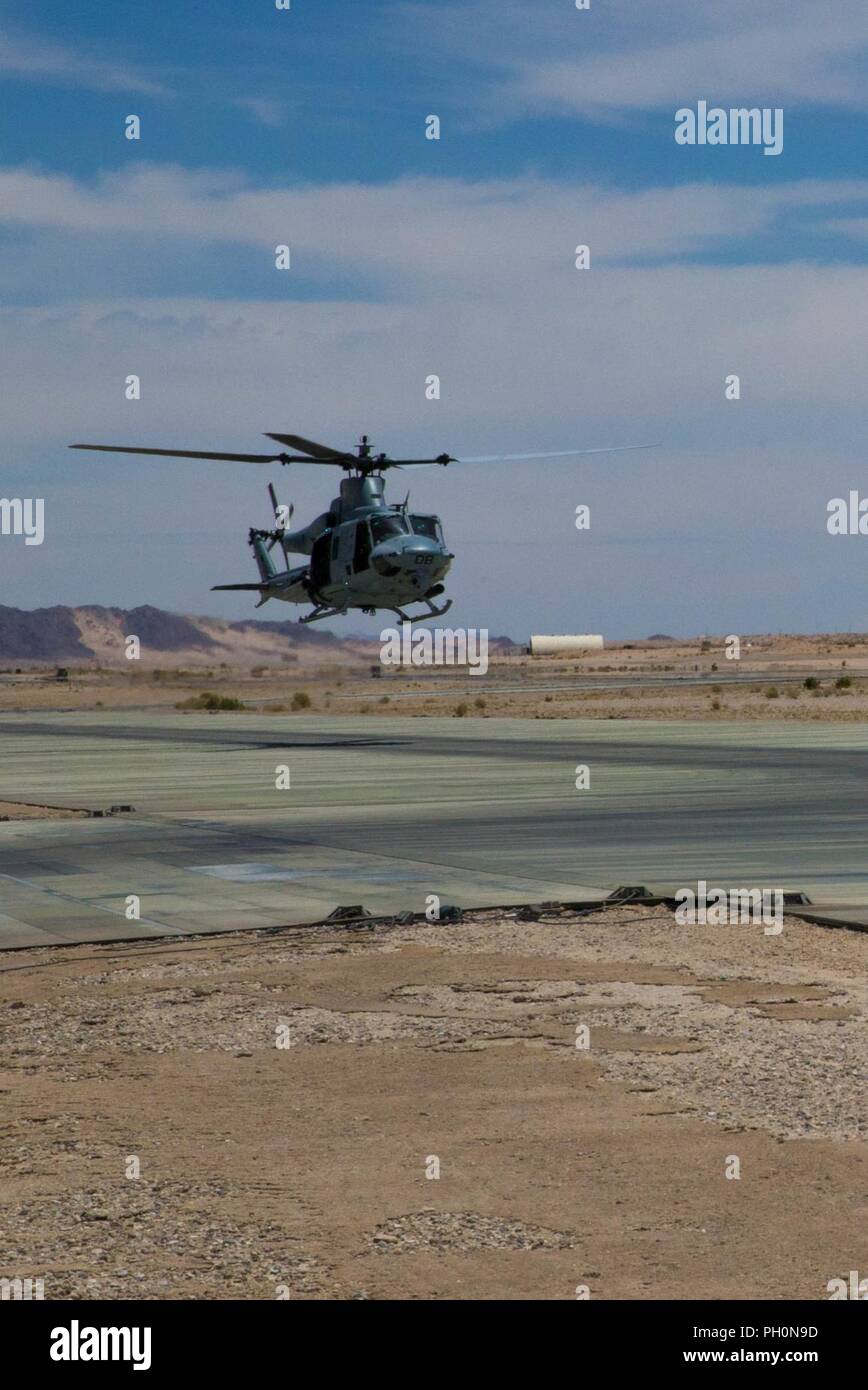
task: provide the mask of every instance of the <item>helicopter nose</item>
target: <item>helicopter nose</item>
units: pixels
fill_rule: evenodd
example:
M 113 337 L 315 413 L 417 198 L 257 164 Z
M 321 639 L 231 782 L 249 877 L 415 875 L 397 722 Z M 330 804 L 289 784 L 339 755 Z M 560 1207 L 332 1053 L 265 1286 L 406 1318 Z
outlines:
M 439 579 L 443 578 L 450 568 L 454 555 L 443 548 L 440 548 L 436 556 L 432 566 L 433 572 L 432 577 Z
M 445 576 L 450 566 L 453 556 L 442 546 L 436 542 L 425 539 L 424 544 L 416 541 L 405 549 L 406 563 L 404 567 L 408 572 L 424 582 L 438 580 Z
M 437 542 L 426 537 L 415 536 L 405 544 L 388 543 L 372 552 L 371 563 L 378 572 L 386 576 L 401 574 L 412 576 L 427 577 L 432 580 L 441 578 L 448 570 L 453 556 Z

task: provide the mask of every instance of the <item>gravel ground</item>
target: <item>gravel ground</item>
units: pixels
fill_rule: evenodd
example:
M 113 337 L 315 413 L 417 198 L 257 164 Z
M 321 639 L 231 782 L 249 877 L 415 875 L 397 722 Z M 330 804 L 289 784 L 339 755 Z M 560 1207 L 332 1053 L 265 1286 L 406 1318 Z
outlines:
M 866 1260 L 848 1245 L 864 1227 L 866 935 L 787 919 L 780 937 L 765 937 L 759 927 L 680 927 L 666 909 L 628 908 L 528 922 L 492 911 L 455 925 L 306 932 L 9 953 L 0 961 L 4 1108 L 0 1144 L 6 1191 L 0 1216 L 0 1275 L 45 1277 L 47 1298 L 171 1298 L 564 1297 L 582 1279 L 603 1297 L 761 1297 L 820 1296 L 825 1280 Z M 740 1154 L 755 1184 L 719 1184 L 718 1166 L 730 1152 Z M 435 1155 L 445 1165 L 442 1181 L 429 1183 L 426 1166 Z M 719 1245 L 714 1266 L 703 1263 L 707 1240 Z M 138 1178 L 125 1172 L 131 1154 L 141 1162 Z M 755 1253 L 766 1220 L 775 1231 Z

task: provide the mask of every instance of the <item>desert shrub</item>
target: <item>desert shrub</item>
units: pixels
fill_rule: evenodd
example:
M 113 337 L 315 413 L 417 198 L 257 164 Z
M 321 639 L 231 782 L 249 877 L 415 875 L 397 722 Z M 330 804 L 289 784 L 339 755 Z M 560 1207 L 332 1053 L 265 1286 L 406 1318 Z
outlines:
M 245 708 L 243 702 L 233 697 L 220 696 L 212 692 L 203 692 L 198 695 L 177 703 L 175 708 L 185 710 L 228 711 L 241 710 Z
M 811 691 L 819 689 L 820 683 L 818 678 L 814 676 L 810 676 L 804 680 L 804 688 Z
M 309 695 L 303 691 L 296 691 L 293 695 L 290 708 L 294 711 L 311 708 L 311 700 Z

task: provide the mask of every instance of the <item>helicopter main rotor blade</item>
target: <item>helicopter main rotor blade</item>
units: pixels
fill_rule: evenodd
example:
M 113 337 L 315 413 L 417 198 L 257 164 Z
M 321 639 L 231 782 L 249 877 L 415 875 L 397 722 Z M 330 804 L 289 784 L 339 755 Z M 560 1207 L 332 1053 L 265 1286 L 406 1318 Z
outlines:
M 448 460 L 452 462 L 473 463 L 484 463 L 500 461 L 516 461 L 563 457 L 582 456 L 616 452 L 647 449 L 661 447 L 656 444 L 639 444 L 627 446 L 608 446 L 600 448 L 586 449 L 570 449 L 566 450 L 502 455 L 476 456 L 461 456 Z
M 287 445 L 310 457 L 295 461 L 318 462 L 355 462 L 356 458 L 354 454 L 330 448 L 299 436 L 267 432 L 266 437 Z
M 446 453 L 435 458 L 421 459 L 399 459 L 393 460 L 388 458 L 375 460 L 380 468 L 385 469 L 389 468 L 426 467 L 440 465 L 444 466 L 450 462 L 457 461 Z
M 110 452 L 225 461 L 236 461 L 252 463 L 288 462 L 287 456 L 279 454 L 275 455 L 228 453 L 221 453 L 204 451 L 176 450 L 157 448 L 148 448 L 132 446 L 111 446 L 92 444 L 79 443 L 68 446 L 69 448 L 93 451 Z
M 90 451 L 263 464 L 274 463 L 287 464 L 295 462 L 349 466 L 368 472 L 394 468 L 444 466 L 450 463 L 485 463 L 583 456 L 657 448 L 658 444 L 646 444 L 497 455 L 459 457 L 444 453 L 435 458 L 423 459 L 392 459 L 382 455 L 359 457 L 351 453 L 336 451 L 298 436 L 268 433 L 267 437 L 305 451 L 302 455 L 274 454 L 255 454 L 171 449 L 133 446 L 114 446 L 85 443 L 71 444 L 69 448 Z

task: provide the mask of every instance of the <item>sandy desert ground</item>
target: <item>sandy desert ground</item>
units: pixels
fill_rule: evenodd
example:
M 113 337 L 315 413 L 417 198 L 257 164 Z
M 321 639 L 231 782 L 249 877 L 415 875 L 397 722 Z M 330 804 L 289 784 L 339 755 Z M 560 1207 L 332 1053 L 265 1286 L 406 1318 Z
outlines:
M 727 660 L 723 638 L 624 643 L 569 659 L 543 659 L 492 653 L 488 672 L 477 677 L 453 668 L 400 670 L 379 667 L 379 644 L 299 649 L 290 661 L 278 658 L 264 633 L 253 642 L 246 638 L 232 659 L 221 662 L 190 651 L 162 654 L 131 664 L 107 648 L 105 663 L 69 667 L 69 681 L 57 682 L 55 666 L 13 663 L 0 670 L 0 711 L 161 708 L 172 709 L 210 695 L 238 700 L 249 710 L 279 713 L 321 713 L 425 716 L 449 714 L 469 718 L 503 716 L 548 719 L 566 718 L 868 722 L 868 639 L 862 634 L 745 637 L 739 661 Z M 607 689 L 620 681 L 640 681 L 634 688 Z M 674 686 L 653 684 L 677 678 L 687 683 Z M 600 688 L 583 689 L 591 681 Z
M 309 931 L 8 953 L 2 958 L 3 1096 L 0 1273 L 45 1278 L 45 1298 L 574 1299 L 578 1290 L 605 1299 L 825 1299 L 828 1280 L 866 1266 L 866 935 L 788 920 L 777 938 L 754 926 L 682 927 L 665 908 L 626 907 L 601 914 L 530 920 L 488 912 L 451 925 Z M 576 1048 L 579 1025 L 589 1027 L 589 1048 Z

